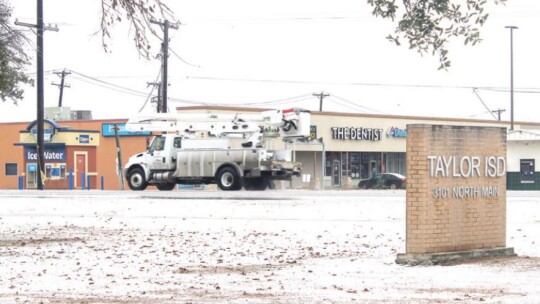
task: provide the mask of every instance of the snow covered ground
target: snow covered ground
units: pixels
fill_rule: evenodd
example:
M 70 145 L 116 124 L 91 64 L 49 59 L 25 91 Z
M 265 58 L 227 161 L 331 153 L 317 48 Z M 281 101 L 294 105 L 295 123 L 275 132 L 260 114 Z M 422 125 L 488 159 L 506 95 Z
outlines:
M 294 191 L 259 192 L 183 191 L 166 192 L 38 191 L 0 191 L 0 302 L 91 303 L 424 303 L 442 302 L 461 303 L 540 303 L 540 193 L 526 192 L 508 192 L 508 247 L 514 247 L 519 257 L 491 259 L 450 266 L 401 266 L 394 263 L 396 255 L 405 251 L 405 191 Z

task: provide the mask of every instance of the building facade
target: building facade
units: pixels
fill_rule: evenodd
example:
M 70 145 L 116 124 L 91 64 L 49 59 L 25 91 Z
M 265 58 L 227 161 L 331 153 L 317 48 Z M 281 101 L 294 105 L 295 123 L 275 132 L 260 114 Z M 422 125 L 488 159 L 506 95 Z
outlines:
M 303 175 L 290 182 L 282 182 L 280 186 L 284 188 L 327 189 L 347 189 L 356 188 L 360 179 L 367 178 L 376 173 L 399 173 L 406 176 L 406 141 L 408 124 L 423 124 L 510 127 L 508 122 L 405 116 L 359 114 L 324 112 L 312 112 L 310 132 L 313 140 L 308 143 L 287 144 L 278 139 L 269 140 L 266 147 L 270 149 L 289 149 L 294 151 L 294 159 L 303 163 Z M 59 157 L 63 153 L 63 158 L 46 160 L 46 187 L 52 189 L 67 189 L 69 185 L 69 172 L 73 174 L 73 188 L 82 188 L 82 171 L 89 180 L 92 189 L 116 190 L 121 188 L 117 166 L 117 148 L 113 126 L 118 123 L 122 127 L 126 119 L 116 120 L 46 121 L 45 129 L 52 129 L 50 141 L 45 144 L 51 157 Z M 0 154 L 0 164 L 3 168 L 0 177 L 0 189 L 21 189 L 20 181 L 22 176 L 23 182 L 22 188 L 32 188 L 36 168 L 34 159 L 35 139 L 32 134 L 35 122 L 1 124 L 0 144 L 3 148 Z M 509 131 L 508 139 L 507 182 L 509 190 L 540 190 L 540 175 L 535 166 L 536 160 L 540 160 L 540 123 L 517 123 L 514 131 Z M 131 155 L 144 150 L 152 134 L 127 132 L 121 129 L 119 135 L 121 151 L 122 167 Z M 183 107 L 176 110 L 183 113 L 246 113 L 261 112 L 266 109 L 223 107 Z
M 125 125 L 126 119 L 112 120 L 84 120 L 55 122 L 47 119 L 44 123 L 44 165 L 45 171 L 43 177 L 46 189 L 79 189 L 83 188 L 113 190 L 121 189 L 117 167 L 117 146 L 114 134 L 114 126 L 119 125 L 119 141 L 122 163 L 126 162 L 129 156 L 145 150 L 147 141 L 150 137 L 151 133 L 140 133 L 126 132 L 121 128 Z M 8 123 L 0 124 L 0 143 L 1 148 L 0 157 L 0 163 L 2 167 L 0 174 L 0 189 L 36 189 L 38 171 L 36 141 L 36 121 L 32 122 Z

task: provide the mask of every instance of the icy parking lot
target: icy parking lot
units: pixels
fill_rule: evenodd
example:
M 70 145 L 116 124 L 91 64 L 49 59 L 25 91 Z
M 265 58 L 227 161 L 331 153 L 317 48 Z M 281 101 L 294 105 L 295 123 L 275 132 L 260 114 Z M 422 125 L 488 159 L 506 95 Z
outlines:
M 508 206 L 507 245 L 514 248 L 519 257 L 492 259 L 449 266 L 401 266 L 394 263 L 396 255 L 405 251 L 405 191 L 294 191 L 255 192 L 187 191 L 162 192 L 40 191 L 0 191 L 0 302 L 61 303 L 413 303 L 449 302 L 454 303 L 540 303 L 540 193 L 526 192 L 508 192 Z

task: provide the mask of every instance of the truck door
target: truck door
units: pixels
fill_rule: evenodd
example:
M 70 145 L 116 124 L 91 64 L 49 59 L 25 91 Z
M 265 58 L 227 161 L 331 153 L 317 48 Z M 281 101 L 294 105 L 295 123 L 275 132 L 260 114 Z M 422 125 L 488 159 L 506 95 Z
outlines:
M 147 163 L 152 170 L 165 170 L 170 169 L 170 152 L 166 148 L 166 141 L 167 137 L 163 136 L 155 136 L 149 148 L 148 160 Z
M 170 155 L 171 159 L 170 161 L 170 165 L 168 169 L 176 169 L 177 162 L 178 152 L 180 152 L 182 148 L 182 137 L 178 136 L 179 137 L 174 137 L 173 143 Z

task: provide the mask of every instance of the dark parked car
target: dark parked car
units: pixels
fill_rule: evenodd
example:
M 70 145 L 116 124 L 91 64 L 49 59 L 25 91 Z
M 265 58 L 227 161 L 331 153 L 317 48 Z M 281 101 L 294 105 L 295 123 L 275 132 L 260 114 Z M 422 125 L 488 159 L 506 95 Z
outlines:
M 364 189 L 405 189 L 406 185 L 406 177 L 400 174 L 394 173 L 384 173 L 380 174 L 374 174 L 371 178 L 365 179 L 360 180 L 359 185 L 358 183 L 359 188 Z

